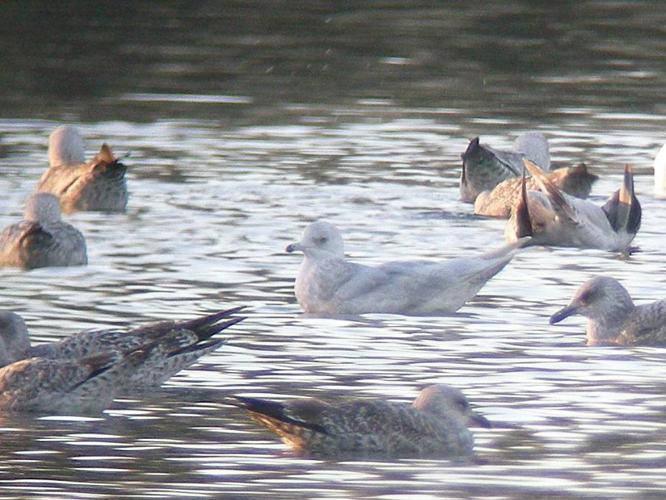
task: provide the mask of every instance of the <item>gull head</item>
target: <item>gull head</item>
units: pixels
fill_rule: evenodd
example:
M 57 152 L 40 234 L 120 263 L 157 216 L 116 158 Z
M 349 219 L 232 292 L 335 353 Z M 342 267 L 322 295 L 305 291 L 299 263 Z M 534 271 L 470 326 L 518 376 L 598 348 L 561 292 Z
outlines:
M 61 219 L 61 212 L 58 198 L 49 193 L 43 193 L 39 192 L 32 195 L 27 199 L 24 214 L 26 221 L 38 222 L 44 224 L 58 223 Z
M 30 348 L 30 343 L 27 328 L 23 320 L 19 315 L 12 312 L 4 311 L 0 311 L 0 368 L 16 361 L 24 358 Z
M 290 253 L 300 251 L 309 257 L 329 257 L 344 258 L 344 244 L 341 235 L 335 226 L 325 221 L 317 221 L 310 224 L 305 230 L 300 241 L 291 244 L 286 247 L 286 251 Z
M 445 416 L 455 415 L 467 424 L 465 425 L 490 428 L 492 424 L 483 416 L 473 411 L 470 406 L 466 398 L 460 390 L 443 384 L 434 384 L 423 389 L 413 403 L 413 407 L 422 411 L 441 416 Z
M 551 316 L 549 324 L 555 324 L 572 315 L 579 314 L 592 320 L 606 320 L 616 316 L 625 314 L 633 309 L 633 302 L 627 290 L 614 278 L 602 276 L 598 276 L 589 280 L 580 286 L 569 305 L 563 308 Z
M 544 170 L 548 170 L 550 167 L 550 159 L 548 142 L 545 136 L 539 132 L 532 131 L 524 133 L 517 137 L 514 143 L 514 150 L 519 153 L 523 154 L 526 158 L 535 163 Z
M 49 165 L 52 167 L 63 165 L 79 165 L 85 162 L 84 144 L 79 132 L 75 127 L 69 126 L 60 126 L 53 131 L 49 137 L 49 147 L 48 151 L 49 161 Z

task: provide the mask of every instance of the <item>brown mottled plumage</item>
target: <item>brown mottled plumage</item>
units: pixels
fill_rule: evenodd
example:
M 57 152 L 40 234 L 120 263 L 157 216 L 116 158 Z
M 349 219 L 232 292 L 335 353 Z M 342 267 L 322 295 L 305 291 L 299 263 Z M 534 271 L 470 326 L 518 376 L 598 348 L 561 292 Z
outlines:
M 27 329 L 20 316 L 10 312 L 0 312 L 0 363 L 5 364 L 32 357 L 52 359 L 74 360 L 104 352 L 114 351 L 122 353 L 128 353 L 153 343 L 157 345 L 149 362 L 136 367 L 135 372 L 122 381 L 121 392 L 127 392 L 157 386 L 204 355 L 218 348 L 225 340 L 211 340 L 212 336 L 245 319 L 240 317 L 222 321 L 243 308 L 239 307 L 204 316 L 193 320 L 176 322 L 170 320 L 132 329 L 116 329 L 86 330 L 55 342 L 31 346 Z M 156 355 L 163 349 L 164 356 Z
M 545 137 L 540 132 L 529 132 L 519 135 L 514 144 L 512 151 L 503 151 L 480 144 L 478 136 L 470 142 L 465 152 L 461 155 L 463 162 L 460 181 L 460 189 L 461 201 L 473 203 L 478 195 L 482 192 L 491 190 L 501 182 L 507 179 L 520 176 L 523 158 L 527 158 L 536 163 L 546 170 L 550 169 L 550 160 L 548 143 Z
M 666 300 L 635 306 L 627 290 L 616 280 L 610 277 L 597 276 L 584 283 L 578 290 L 569 305 L 555 313 L 550 320 L 550 324 L 555 324 L 572 315 L 579 314 L 588 318 L 586 333 L 588 345 L 639 345 L 666 346 Z
M 512 208 L 521 200 L 521 178 L 511 178 L 500 183 L 491 191 L 485 191 L 479 194 L 474 203 L 474 214 L 508 219 L 510 217 Z M 593 184 L 599 177 L 590 173 L 585 164 L 581 164 L 575 167 L 563 167 L 547 173 L 547 177 L 556 186 L 569 195 L 584 199 L 589 196 Z M 531 177 L 526 180 L 526 190 L 531 191 L 539 190 L 539 183 L 535 178 Z
M 98 154 L 90 162 L 84 163 L 83 143 L 76 128 L 67 126 L 57 127 L 49 139 L 49 168 L 42 176 L 38 185 L 38 191 L 52 193 L 59 198 L 63 212 L 68 213 L 76 211 L 97 211 L 120 212 L 125 211 L 128 199 L 128 195 L 125 175 L 127 167 L 117 159 L 107 145 L 103 144 Z
M 260 399 L 236 396 L 233 404 L 248 410 L 253 418 L 281 437 L 284 442 L 296 451 L 330 455 L 350 453 L 374 453 L 392 456 L 463 456 L 473 453 L 473 436 L 467 428 L 468 423 L 490 427 L 489 422 L 483 417 L 472 412 L 463 394 L 456 389 L 443 385 L 432 385 L 423 390 L 412 405 L 376 399 L 361 399 L 349 398 L 327 401 L 316 399 L 298 400 L 284 404 Z
M 47 193 L 35 193 L 28 198 L 23 221 L 9 226 L 0 233 L 0 266 L 20 267 L 27 269 L 58 266 L 74 266 L 87 264 L 87 251 L 85 239 L 81 232 L 69 224 L 61 220 L 59 203 L 56 197 Z

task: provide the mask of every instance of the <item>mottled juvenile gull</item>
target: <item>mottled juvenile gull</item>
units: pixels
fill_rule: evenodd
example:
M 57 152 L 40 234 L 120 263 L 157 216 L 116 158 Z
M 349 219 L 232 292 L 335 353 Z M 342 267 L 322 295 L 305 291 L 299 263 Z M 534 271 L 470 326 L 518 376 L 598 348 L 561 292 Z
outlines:
M 486 418 L 473 412 L 463 394 L 457 389 L 444 385 L 432 385 L 422 390 L 412 405 L 377 399 L 346 398 L 335 400 L 304 399 L 283 403 L 247 397 L 235 396 L 234 404 L 248 410 L 253 418 L 280 436 L 285 443 L 296 451 L 330 455 L 350 453 L 374 453 L 395 456 L 464 456 L 473 453 L 473 434 L 468 430 L 467 425 L 491 427 Z
M 304 256 L 295 284 L 295 294 L 304 311 L 310 313 L 337 314 L 388 313 L 422 315 L 455 312 L 467 301 L 477 294 L 487 281 L 504 268 L 516 253 L 528 240 L 522 239 L 493 251 L 473 257 L 458 258 L 435 262 L 427 261 L 395 261 L 372 267 L 350 262 L 345 259 L 343 240 L 335 225 L 322 221 L 312 222 L 305 230 L 301 241 L 288 246 L 286 252 L 302 251 Z
M 664 144 L 656 156 L 654 162 L 654 174 L 655 196 L 658 198 L 666 198 L 666 144 Z
M 110 351 L 128 353 L 152 343 L 157 343 L 164 354 L 160 357 L 154 352 L 149 362 L 138 366 L 135 372 L 122 382 L 121 392 L 126 392 L 158 386 L 181 370 L 196 362 L 200 357 L 215 350 L 223 343 L 225 339 L 211 339 L 214 335 L 243 320 L 243 317 L 227 318 L 244 308 L 237 307 L 186 321 L 165 321 L 130 329 L 110 329 L 86 330 L 72 335 L 59 341 L 31 346 L 27 329 L 24 322 L 17 314 L 10 312 L 0 312 L 0 366 L 31 357 L 72 360 Z
M 589 280 L 580 286 L 569 305 L 552 315 L 550 323 L 555 324 L 572 315 L 579 314 L 588 319 L 586 332 L 588 345 L 666 345 L 666 299 L 648 304 L 636 306 L 625 288 L 616 280 L 610 277 L 598 276 Z
M 634 193 L 633 175 L 630 165 L 625 167 L 622 187 L 611 196 L 602 208 L 590 202 L 567 195 L 551 182 L 543 171 L 529 160 L 525 160 L 525 166 L 538 183 L 541 191 L 527 191 L 525 186 L 522 190 L 521 200 L 514 208 L 505 230 L 506 241 L 513 241 L 526 236 L 532 236 L 530 244 L 602 249 L 612 251 L 629 251 L 629 246 L 641 226 L 641 207 Z
M 27 199 L 23 221 L 9 226 L 0 233 L 0 266 L 22 267 L 27 269 L 56 266 L 74 266 L 87 264 L 87 252 L 85 239 L 81 232 L 69 224 L 61 220 L 60 208 L 57 197 L 47 193 L 35 193 Z
M 113 154 L 107 145 L 103 144 L 98 154 L 90 162 L 85 162 L 84 157 L 83 142 L 77 128 L 69 126 L 60 126 L 53 131 L 49 138 L 49 167 L 40 179 L 37 190 L 54 194 L 59 198 L 63 212 L 67 213 L 78 211 L 98 211 L 121 212 L 126 210 L 128 195 L 125 175 L 126 167 Z
M 509 219 L 512 208 L 520 202 L 522 178 L 511 178 L 501 182 L 491 191 L 485 191 L 479 194 L 474 203 L 474 214 Z M 586 165 L 582 163 L 575 167 L 565 167 L 557 169 L 547 174 L 552 183 L 569 195 L 584 199 L 589 196 L 593 184 L 599 177 L 590 173 Z M 538 190 L 539 186 L 536 178 L 530 177 L 526 179 L 526 190 Z
M 108 407 L 117 395 L 124 380 L 151 357 L 157 346 L 152 345 L 129 353 L 107 352 L 81 358 L 69 359 L 49 359 L 38 357 L 33 357 L 21 360 L 0 368 L 0 412 L 31 412 L 51 414 L 82 414 L 99 413 Z
M 518 136 L 511 151 L 503 151 L 480 144 L 478 137 L 470 141 L 466 151 L 462 155 L 463 164 L 460 181 L 460 192 L 462 201 L 472 203 L 481 192 L 491 190 L 501 182 L 507 179 L 520 176 L 522 171 L 522 161 L 525 157 L 536 163 L 545 170 L 550 169 L 550 160 L 548 143 L 545 137 L 540 132 L 528 132 Z

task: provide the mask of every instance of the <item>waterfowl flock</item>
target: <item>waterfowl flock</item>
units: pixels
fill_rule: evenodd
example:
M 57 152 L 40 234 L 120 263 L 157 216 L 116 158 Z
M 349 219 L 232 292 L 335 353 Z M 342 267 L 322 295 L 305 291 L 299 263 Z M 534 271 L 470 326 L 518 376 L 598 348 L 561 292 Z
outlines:
M 627 164 L 621 185 L 601 207 L 587 200 L 597 176 L 584 164 L 552 170 L 547 139 L 537 131 L 520 135 L 509 152 L 493 148 L 473 138 L 463 155 L 460 182 L 461 201 L 473 204 L 476 215 L 507 219 L 504 246 L 469 257 L 437 261 L 413 260 L 389 262 L 373 267 L 347 261 L 341 232 L 329 222 L 317 220 L 305 227 L 302 238 L 286 248 L 287 253 L 302 252 L 303 258 L 293 289 L 304 313 L 332 316 L 383 313 L 410 315 L 436 315 L 454 313 L 473 297 L 520 252 L 537 245 L 600 249 L 629 255 L 641 224 L 641 206 L 634 190 L 633 169 Z M 225 343 L 221 334 L 244 319 L 242 307 L 232 307 L 189 320 L 160 322 L 129 329 L 99 329 L 74 333 L 57 342 L 32 345 L 25 321 L 12 311 L 0 312 L 0 412 L 28 412 L 50 414 L 100 413 L 109 407 L 118 396 L 135 394 L 160 384 Z M 437 383 L 422 390 L 412 405 L 381 399 L 342 398 L 337 400 L 303 399 L 286 403 L 239 395 L 229 396 L 225 401 L 243 409 L 297 452 L 321 454 L 376 453 L 392 456 L 470 456 L 473 452 L 473 436 L 468 426 L 491 427 L 487 419 L 472 411 L 464 395 L 456 388 Z M 82 137 L 74 126 L 60 126 L 49 135 L 49 165 L 26 202 L 24 218 L 0 232 L 0 265 L 28 269 L 58 266 L 78 266 L 88 264 L 86 241 L 81 232 L 61 219 L 62 215 L 78 211 L 125 212 L 128 203 L 127 168 L 104 143 L 93 159 L 86 162 Z M 577 314 L 587 318 L 587 345 L 666 345 L 666 300 L 637 306 L 625 288 L 610 276 L 598 276 L 582 284 L 569 304 L 551 316 L 551 325 Z M 655 197 L 666 197 L 666 147 L 658 153 L 654 165 Z

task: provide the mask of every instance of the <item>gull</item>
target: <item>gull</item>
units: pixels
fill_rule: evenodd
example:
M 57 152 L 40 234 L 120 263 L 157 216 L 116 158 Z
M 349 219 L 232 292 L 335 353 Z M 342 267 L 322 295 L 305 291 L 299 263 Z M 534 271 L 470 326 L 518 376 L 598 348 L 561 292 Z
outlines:
M 474 203 L 475 199 L 481 192 L 491 190 L 498 184 L 506 179 L 520 176 L 522 171 L 522 161 L 526 158 L 536 163 L 545 170 L 550 169 L 550 159 L 548 143 L 544 135 L 538 132 L 527 132 L 518 136 L 511 151 L 503 151 L 480 144 L 478 136 L 470 142 L 466 151 L 462 155 L 463 164 L 460 181 L 460 193 L 462 202 Z
M 50 193 L 35 193 L 27 199 L 23 221 L 9 226 L 0 233 L 0 266 L 10 266 L 28 269 L 56 266 L 74 266 L 87 264 L 87 252 L 85 239 L 81 232 L 69 224 L 61 220 L 60 206 L 57 198 Z
M 254 419 L 278 435 L 288 446 L 299 452 L 329 455 L 352 453 L 374 453 L 392 456 L 467 456 L 473 453 L 474 438 L 467 425 L 475 425 L 485 427 L 492 426 L 486 418 L 473 412 L 464 395 L 459 390 L 442 384 L 426 386 L 411 405 L 378 399 L 345 398 L 327 401 L 312 398 L 283 403 L 248 397 L 234 396 L 233 404 L 247 410 Z
M 666 198 L 666 143 L 660 150 L 654 160 L 654 173 L 655 195 L 658 198 Z
M 154 344 L 125 354 L 112 351 L 74 359 L 50 359 L 39 357 L 33 357 L 17 361 L 0 368 L 0 413 L 17 413 L 63 414 L 74 415 L 99 413 L 108 407 L 119 393 L 123 381 L 155 355 L 160 345 Z
M 586 336 L 588 345 L 641 345 L 666 346 L 666 300 L 635 306 L 627 290 L 614 278 L 602 276 L 596 276 L 579 287 L 569 305 L 563 308 L 551 316 L 549 324 L 555 324 L 572 315 L 579 314 L 587 318 Z
M 96 211 L 123 212 L 126 208 L 128 197 L 125 174 L 126 166 L 117 159 L 107 145 L 103 144 L 98 154 L 90 162 L 85 162 L 83 142 L 77 128 L 70 126 L 60 126 L 53 131 L 49 138 L 49 167 L 40 179 L 37 190 L 54 194 L 59 198 L 62 209 L 66 214 L 76 211 Z
M 490 191 L 482 191 L 477 197 L 474 203 L 474 214 L 509 219 L 512 207 L 518 204 L 521 198 L 521 192 L 522 178 L 511 178 L 503 181 Z M 562 167 L 547 174 L 550 181 L 564 192 L 572 196 L 584 199 L 588 197 L 591 191 L 592 185 L 599 177 L 591 173 L 585 164 L 582 163 L 574 167 Z M 539 190 L 538 181 L 530 176 L 526 181 L 526 190 Z
M 524 180 L 521 192 L 521 200 L 514 208 L 505 230 L 505 238 L 510 242 L 526 236 L 533 237 L 529 244 L 601 249 L 611 251 L 627 252 L 641 224 L 641 206 L 634 192 L 633 175 L 630 165 L 625 166 L 622 186 L 609 198 L 604 206 L 600 207 L 588 201 L 579 199 L 563 193 L 546 175 L 538 166 L 528 160 L 524 160 L 525 166 L 539 185 L 541 191 L 527 191 Z
M 490 252 L 476 256 L 459 258 L 436 262 L 426 261 L 395 261 L 372 267 L 350 262 L 345 259 L 343 240 L 336 227 L 326 221 L 315 221 L 306 228 L 300 242 L 291 244 L 286 248 L 287 252 L 301 251 L 305 255 L 295 282 L 295 294 L 305 313 L 342 314 L 388 313 L 422 315 L 455 312 L 467 301 L 476 295 L 486 282 L 505 267 L 511 260 L 519 248 L 526 244 L 529 238 L 522 239 Z
M 238 307 L 206 315 L 189 321 L 164 321 L 127 329 L 101 329 L 85 330 L 55 342 L 31 345 L 27 328 L 21 317 L 13 312 L 0 312 L 0 366 L 35 357 L 54 360 L 75 360 L 111 351 L 127 354 L 135 350 L 154 343 L 164 352 L 162 356 L 152 356 L 149 363 L 142 364 L 129 376 L 117 384 L 123 394 L 158 386 L 181 370 L 196 362 L 200 357 L 217 349 L 225 341 L 221 339 L 211 339 L 214 335 L 243 320 L 244 316 L 226 319 L 244 308 Z

